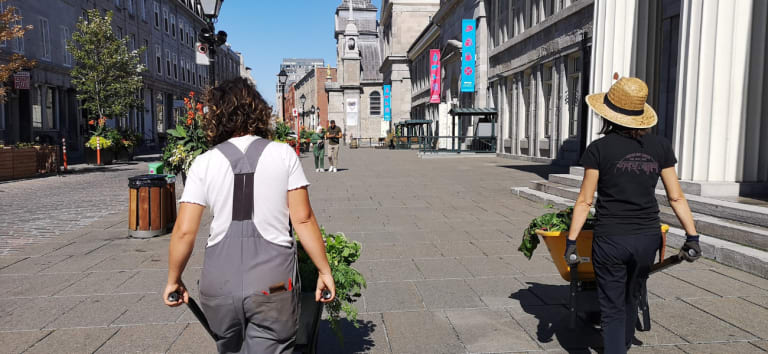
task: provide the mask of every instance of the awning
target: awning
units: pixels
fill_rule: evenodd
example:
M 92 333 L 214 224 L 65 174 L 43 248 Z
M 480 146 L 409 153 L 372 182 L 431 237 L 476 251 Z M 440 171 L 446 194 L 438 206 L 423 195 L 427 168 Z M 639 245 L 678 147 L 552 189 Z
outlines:
M 455 116 L 495 116 L 498 114 L 496 108 L 452 108 L 449 112 L 450 115 Z
M 399 122 L 394 125 L 411 125 L 426 124 L 430 124 L 434 121 L 430 120 L 408 120 L 400 122 Z

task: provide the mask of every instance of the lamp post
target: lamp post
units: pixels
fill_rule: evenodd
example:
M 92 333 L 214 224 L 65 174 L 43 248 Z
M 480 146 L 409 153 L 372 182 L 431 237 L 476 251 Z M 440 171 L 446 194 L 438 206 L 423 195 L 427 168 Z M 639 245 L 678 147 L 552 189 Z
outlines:
M 209 80 L 211 87 L 216 86 L 215 65 L 216 48 L 226 43 L 227 37 L 227 33 L 223 31 L 215 32 L 214 23 L 218 17 L 222 4 L 224 0 L 197 0 L 197 4 L 206 18 L 207 27 L 203 27 L 198 34 L 198 40 L 208 46 L 209 62 Z
M 285 70 L 281 69 L 281 70 L 277 76 L 278 76 L 278 81 L 281 88 L 281 98 L 282 116 L 284 122 L 286 120 L 285 109 L 285 87 L 288 77 L 287 72 L 286 74 Z
M 300 101 L 302 108 L 302 113 L 301 115 L 302 119 L 301 123 L 304 124 L 305 108 L 306 98 L 304 94 L 303 93 L 300 97 Z M 297 123 L 298 125 L 298 122 Z
M 315 128 L 315 123 L 314 125 L 315 119 L 315 109 L 314 105 L 312 105 L 309 112 L 310 112 L 310 125 L 313 131 Z

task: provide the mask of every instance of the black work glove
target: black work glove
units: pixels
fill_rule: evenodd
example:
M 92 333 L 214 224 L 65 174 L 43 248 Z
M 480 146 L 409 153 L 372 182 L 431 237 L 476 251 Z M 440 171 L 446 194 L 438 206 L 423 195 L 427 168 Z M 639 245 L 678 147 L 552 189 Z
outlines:
M 699 235 L 690 235 L 686 234 L 686 240 L 681 249 L 681 252 L 684 259 L 689 262 L 692 262 L 700 258 L 701 254 L 701 249 L 699 243 Z
M 580 258 L 577 253 L 576 240 L 566 239 L 566 250 L 564 255 L 566 263 L 570 266 L 576 265 L 580 263 Z

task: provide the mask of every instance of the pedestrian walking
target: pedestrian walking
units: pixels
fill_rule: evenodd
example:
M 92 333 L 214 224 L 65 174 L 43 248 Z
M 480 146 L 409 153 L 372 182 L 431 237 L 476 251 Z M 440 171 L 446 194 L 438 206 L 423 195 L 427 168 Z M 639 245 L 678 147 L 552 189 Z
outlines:
M 631 346 L 638 314 L 638 298 L 658 250 L 662 244 L 658 203 L 655 197 L 655 187 L 661 176 L 671 206 L 686 232 L 686 241 L 682 248 L 684 257 L 689 263 L 699 258 L 700 247 L 692 215 L 679 183 L 675 168 L 677 161 L 671 145 L 668 140 L 650 133 L 650 128 L 657 124 L 657 113 L 646 102 L 649 88 L 642 80 L 635 78 L 621 78 L 606 92 L 587 96 L 587 104 L 603 118 L 602 137 L 589 145 L 581 160 L 585 172 L 580 193 L 576 202 L 565 255 L 566 261 L 573 266 L 579 262 L 575 241 L 586 220 L 596 189 L 598 195 L 592 254 L 598 289 L 604 345 L 604 352 L 608 354 L 625 353 Z M 694 257 L 687 252 L 692 249 L 696 251 Z
M 313 145 L 314 164 L 316 172 L 324 172 L 325 147 L 324 134 L 324 130 L 322 126 L 318 126 L 315 131 L 312 135 L 310 140 Z
M 326 132 L 325 136 L 328 140 L 328 146 L 329 172 L 337 172 L 338 161 L 339 151 L 339 139 L 342 138 L 342 129 L 335 124 L 335 120 L 331 120 L 329 128 Z
M 195 159 L 188 173 L 176 223 L 170 240 L 168 280 L 162 296 L 167 306 L 178 306 L 189 301 L 188 289 L 182 280 L 182 273 L 192 252 L 204 209 L 209 207 L 214 215 L 204 254 L 204 263 L 199 283 L 200 304 L 215 336 L 219 353 L 292 353 L 298 326 L 298 299 L 300 288 L 297 265 L 296 243 L 292 234 L 294 227 L 303 245 L 319 272 L 315 297 L 317 301 L 330 302 L 335 295 L 335 285 L 325 253 L 325 248 L 308 196 L 308 183 L 296 153 L 287 145 L 271 141 L 270 119 L 271 109 L 255 88 L 244 79 L 236 78 L 209 90 L 206 96 L 208 111 L 203 119 L 203 127 L 213 148 Z M 180 301 L 172 302 L 167 297 L 174 292 L 181 295 Z M 320 299 L 322 290 L 331 291 L 331 299 Z

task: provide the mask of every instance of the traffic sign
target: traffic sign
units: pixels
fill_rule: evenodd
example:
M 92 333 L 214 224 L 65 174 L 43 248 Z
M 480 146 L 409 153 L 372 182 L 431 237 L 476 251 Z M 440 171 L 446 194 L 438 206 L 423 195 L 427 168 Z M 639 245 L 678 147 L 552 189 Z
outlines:
M 296 117 L 298 116 L 298 112 L 296 108 L 293 108 L 292 110 L 292 114 L 295 118 Z

